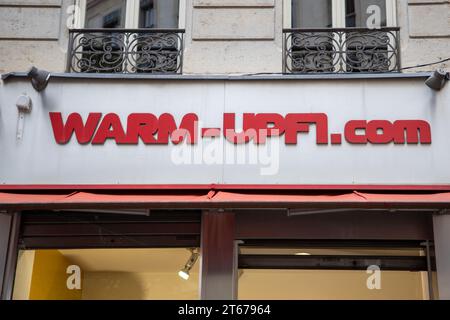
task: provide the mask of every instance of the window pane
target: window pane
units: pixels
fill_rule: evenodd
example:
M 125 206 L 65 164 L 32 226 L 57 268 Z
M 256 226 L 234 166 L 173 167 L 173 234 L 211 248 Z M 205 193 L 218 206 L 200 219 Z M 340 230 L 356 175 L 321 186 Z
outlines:
M 346 27 L 360 27 L 364 28 L 369 27 L 367 22 L 369 18 L 373 15 L 373 11 L 366 12 L 370 6 L 377 6 L 379 9 L 380 15 L 378 19 L 381 27 L 386 26 L 386 0 L 346 0 Z M 372 21 L 372 19 L 369 20 Z
M 422 284 L 422 278 L 420 272 L 398 271 L 382 271 L 381 288 L 370 290 L 367 286 L 367 280 L 370 275 L 364 271 L 342 270 L 278 270 L 268 269 L 264 270 L 250 269 L 245 269 L 239 279 L 238 292 L 238 299 L 243 300 L 264 299 L 275 300 L 317 300 L 374 300 L 378 299 L 385 300 L 419 300 L 424 299 Z
M 139 28 L 178 28 L 179 0 L 140 0 L 139 23 Z
M 126 0 L 108 0 L 104 1 L 92 0 L 88 0 L 86 10 L 85 28 L 123 28 L 125 25 L 125 16 Z
M 335 300 L 355 299 L 359 300 L 388 299 L 399 299 L 414 300 L 427 299 L 426 286 L 426 272 L 420 272 L 380 270 L 379 274 L 367 280 L 374 273 L 369 273 L 365 270 L 344 270 L 332 269 L 328 270 L 296 269 L 265 269 L 240 269 L 238 284 L 238 299 L 244 300 L 263 299 L 312 300 L 318 299 Z M 420 248 L 341 248 L 336 247 L 328 248 L 282 248 L 260 247 L 240 247 L 240 255 L 266 255 L 272 257 L 279 255 L 287 257 L 292 256 L 316 258 L 327 257 L 328 261 L 339 261 L 340 257 L 362 256 L 381 257 L 418 257 L 424 255 Z M 377 282 L 373 279 L 379 276 L 379 286 L 373 287 Z M 434 271 L 433 287 L 435 288 L 436 275 Z
M 292 0 L 292 28 L 319 28 L 332 27 L 332 19 L 331 0 Z
M 159 249 L 81 249 L 59 250 L 23 250 L 19 252 L 13 296 L 14 300 L 108 300 L 112 299 L 125 300 L 131 299 L 140 300 L 169 299 L 198 299 L 199 269 L 199 261 L 189 259 L 193 251 L 182 248 L 169 248 Z M 185 270 L 184 277 L 179 276 L 179 270 Z

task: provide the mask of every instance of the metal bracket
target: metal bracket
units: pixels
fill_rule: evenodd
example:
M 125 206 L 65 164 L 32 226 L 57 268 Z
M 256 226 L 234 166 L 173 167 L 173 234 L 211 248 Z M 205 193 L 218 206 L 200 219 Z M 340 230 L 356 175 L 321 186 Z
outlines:
M 20 95 L 17 100 L 16 105 L 18 109 L 18 116 L 17 127 L 16 136 L 17 140 L 22 140 L 23 137 L 24 125 L 25 114 L 31 112 L 32 108 L 32 101 L 30 97 L 24 93 L 24 94 Z

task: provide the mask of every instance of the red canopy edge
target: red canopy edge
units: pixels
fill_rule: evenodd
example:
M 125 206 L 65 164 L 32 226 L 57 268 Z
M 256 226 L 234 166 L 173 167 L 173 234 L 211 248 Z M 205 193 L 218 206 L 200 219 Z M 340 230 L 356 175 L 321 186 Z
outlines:
M 434 193 L 401 193 L 374 193 L 350 192 L 337 194 L 333 193 L 313 194 L 294 192 L 287 193 L 279 192 L 270 193 L 210 191 L 202 193 L 189 192 L 179 193 L 164 193 L 126 194 L 77 192 L 65 194 L 57 194 L 47 193 L 43 194 L 29 193 L 0 193 L 0 209 L 79 208 L 110 207 L 125 207 L 130 208 L 134 207 L 163 208 L 204 208 L 213 207 L 218 208 L 222 207 L 229 208 L 282 208 L 334 206 L 339 207 L 381 207 L 390 206 L 429 207 L 450 208 L 450 192 Z

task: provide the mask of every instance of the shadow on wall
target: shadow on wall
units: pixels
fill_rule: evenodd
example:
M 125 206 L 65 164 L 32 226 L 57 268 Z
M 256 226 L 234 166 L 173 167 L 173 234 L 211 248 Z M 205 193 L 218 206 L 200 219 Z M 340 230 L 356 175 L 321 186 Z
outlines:
M 82 300 L 102 300 L 107 299 L 124 300 L 137 299 L 135 300 L 190 299 L 198 299 L 198 274 L 192 274 L 188 281 L 181 279 L 176 273 L 168 272 L 98 272 L 86 272 L 83 277 L 83 281 Z
M 83 277 L 82 299 L 91 300 L 103 300 L 107 299 L 122 300 L 136 300 L 143 299 L 145 292 L 143 285 L 138 277 L 135 273 L 125 272 L 86 272 Z
M 66 273 L 68 265 L 71 265 L 70 261 L 57 250 L 27 250 L 25 251 L 20 251 L 18 259 L 13 297 L 16 300 L 77 300 L 81 299 L 81 290 L 69 290 L 67 286 L 67 279 L 69 275 Z

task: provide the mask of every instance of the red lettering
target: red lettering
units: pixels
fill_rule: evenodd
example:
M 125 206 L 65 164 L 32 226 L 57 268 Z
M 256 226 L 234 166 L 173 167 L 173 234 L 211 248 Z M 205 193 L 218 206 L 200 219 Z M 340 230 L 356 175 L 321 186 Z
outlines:
M 127 129 L 125 132 L 119 116 L 114 113 L 108 113 L 102 118 L 102 113 L 89 113 L 85 123 L 79 113 L 71 113 L 64 124 L 61 112 L 50 112 L 49 114 L 55 140 L 59 145 L 69 142 L 74 132 L 78 143 L 104 144 L 107 139 L 114 139 L 117 144 L 138 144 L 140 139 L 146 144 L 168 144 L 169 140 L 174 144 L 178 144 L 184 141 L 191 144 L 197 143 L 197 132 L 198 118 L 196 114 L 192 113 L 184 115 L 178 127 L 173 115 L 165 113 L 158 117 L 150 113 L 131 113 L 127 119 Z M 317 144 L 328 144 L 328 119 L 325 113 L 290 113 L 284 117 L 277 113 L 243 113 L 243 128 L 242 132 L 236 132 L 235 113 L 225 113 L 223 120 L 223 134 L 227 141 L 236 144 L 247 143 L 252 140 L 257 144 L 264 144 L 269 137 L 285 135 L 285 144 L 298 144 L 298 133 L 309 133 L 311 125 L 315 125 Z M 347 142 L 353 144 L 387 144 L 393 142 L 397 144 L 431 144 L 431 129 L 429 123 L 423 120 L 398 120 L 393 123 L 387 120 L 351 120 L 346 123 L 344 130 L 344 135 Z M 220 128 L 202 128 L 202 137 L 217 137 L 220 133 Z M 333 145 L 341 144 L 341 133 L 333 133 L 330 138 Z
M 316 128 L 316 144 L 328 144 L 328 119 L 326 114 L 322 113 L 292 113 L 286 115 L 285 122 L 285 144 L 297 144 L 297 138 L 298 132 L 309 132 L 309 128 L 311 124 L 315 124 Z
M 243 119 L 244 127 L 242 132 L 236 133 L 235 126 L 235 113 L 224 113 L 223 124 L 224 129 L 223 133 L 225 138 L 230 142 L 236 144 L 240 144 L 247 143 L 254 138 L 257 132 L 253 129 L 245 127 L 250 126 L 253 122 L 254 114 L 250 113 L 243 113 Z
M 367 124 L 365 120 L 350 120 L 345 126 L 344 133 L 346 141 L 352 144 L 366 144 L 367 142 L 367 138 L 365 134 L 363 135 L 358 135 L 356 134 L 356 130 L 366 130 L 366 128 Z
M 104 144 L 107 139 L 114 139 L 117 144 L 123 144 L 127 143 L 126 136 L 119 117 L 116 113 L 109 113 L 104 116 L 100 125 L 92 141 L 92 144 Z
M 158 133 L 157 144 L 168 144 L 169 136 L 173 144 L 177 144 L 181 142 L 186 138 L 188 143 L 193 144 L 197 143 L 197 135 L 196 130 L 198 122 L 198 118 L 196 114 L 192 113 L 186 114 L 183 118 L 178 129 L 174 118 L 171 114 L 165 113 L 159 117 L 158 122 Z
M 389 143 L 393 141 L 393 126 L 391 122 L 387 120 L 372 120 L 367 123 L 366 132 L 367 139 L 370 143 L 375 144 L 385 144 Z
M 158 130 L 158 120 L 156 116 L 150 113 L 133 113 L 128 116 L 127 123 L 127 135 L 126 142 L 130 144 L 138 144 L 139 139 L 140 137 L 145 144 L 154 144 L 157 142 L 154 136 Z
M 84 125 L 81 115 L 77 113 L 73 113 L 69 115 L 65 124 L 63 123 L 62 116 L 60 112 L 50 112 L 49 114 L 51 123 L 53 130 L 55 141 L 59 144 L 66 144 L 71 138 L 74 132 L 77 139 L 78 143 L 85 144 L 90 142 L 101 117 L 101 113 L 89 113 L 86 123 Z
M 406 134 L 406 140 L 407 144 L 418 144 L 420 139 L 420 144 L 431 144 L 431 130 L 430 126 L 427 121 L 419 120 L 398 120 L 394 122 L 394 143 L 399 144 L 405 144 L 405 132 Z
M 262 113 L 258 114 L 251 114 L 254 116 L 246 119 L 248 123 L 243 124 L 246 130 L 250 129 L 254 129 L 256 132 L 256 136 L 254 140 L 255 144 L 264 144 L 267 137 L 277 136 L 281 136 L 285 131 L 285 119 L 282 115 L 275 113 Z

